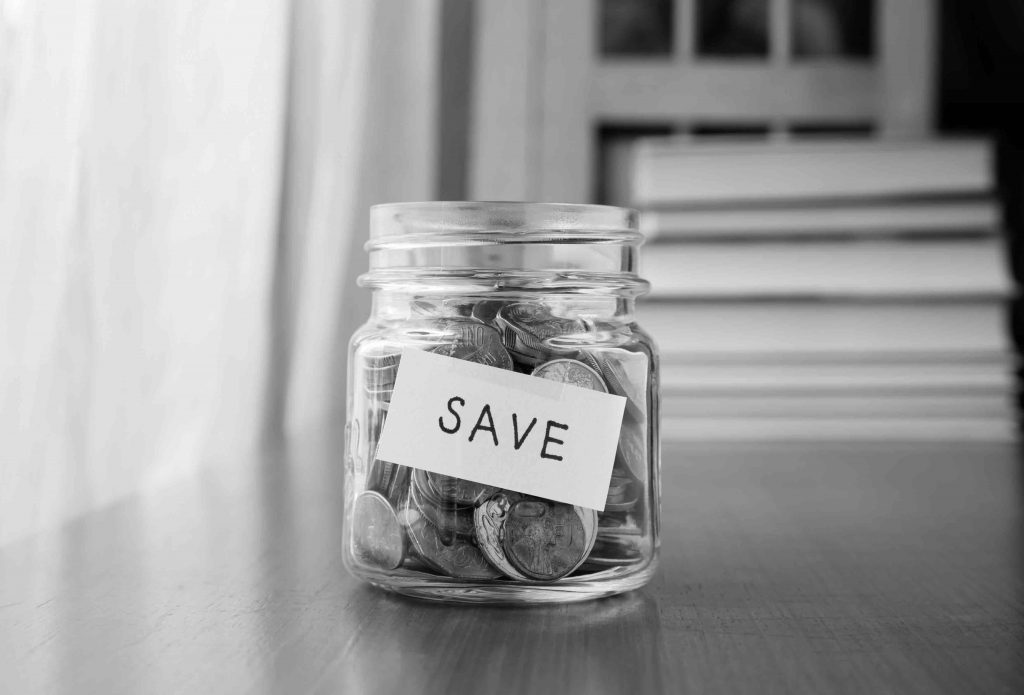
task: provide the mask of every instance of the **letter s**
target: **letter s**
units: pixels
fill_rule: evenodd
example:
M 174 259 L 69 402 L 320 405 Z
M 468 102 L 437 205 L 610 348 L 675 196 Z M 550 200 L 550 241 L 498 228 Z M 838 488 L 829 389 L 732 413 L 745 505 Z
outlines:
M 448 400 L 447 408 L 450 413 L 455 416 L 455 422 L 454 426 L 450 428 L 445 426 L 443 419 L 443 416 L 438 418 L 439 426 L 442 431 L 449 434 L 455 434 L 459 429 L 461 425 L 461 417 L 453 408 L 453 403 L 458 401 L 461 406 L 465 406 L 465 401 L 462 397 L 454 396 Z

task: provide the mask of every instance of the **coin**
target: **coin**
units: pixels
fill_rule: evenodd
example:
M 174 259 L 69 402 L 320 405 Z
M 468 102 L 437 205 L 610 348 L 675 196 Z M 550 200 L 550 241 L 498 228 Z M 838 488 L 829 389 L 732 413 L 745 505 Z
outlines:
M 509 562 L 502 545 L 503 526 L 512 505 L 522 499 L 522 494 L 509 491 L 501 491 L 479 505 L 474 512 L 476 544 L 489 562 L 510 579 L 526 580 L 529 578 L 520 572 Z
M 443 504 L 443 500 L 432 487 L 427 477 L 427 471 L 420 469 L 414 469 L 411 478 L 411 487 L 419 490 L 420 494 L 426 497 L 432 503 L 438 505 Z
M 615 461 L 616 467 L 625 468 L 639 481 L 646 481 L 646 428 L 628 419 L 624 419 L 620 432 Z
M 634 536 L 641 535 L 642 531 L 638 525 L 636 518 L 631 515 L 623 513 L 609 512 L 606 511 L 599 514 L 597 535 L 599 540 L 603 538 L 614 536 Z
M 618 553 L 609 556 L 604 554 L 601 549 L 596 549 L 582 565 L 581 569 L 589 571 L 594 571 L 616 567 L 629 566 L 642 562 L 643 556 L 639 550 L 635 550 L 628 553 Z
M 585 564 L 605 567 L 637 564 L 643 560 L 643 554 L 637 546 L 637 538 L 620 538 L 600 536 L 597 540 L 590 555 Z
M 444 535 L 421 514 L 407 514 L 408 525 L 407 532 L 417 555 L 428 565 L 436 571 L 454 578 L 484 580 L 501 578 L 501 573 L 490 564 L 479 549 L 468 540 L 458 536 Z
M 406 530 L 424 516 L 415 508 L 407 497 L 397 509 L 396 515 L 399 525 Z
M 394 509 L 384 497 L 377 492 L 369 491 L 360 494 L 355 501 L 352 520 L 354 532 L 353 544 L 356 557 L 362 562 L 388 570 L 395 569 L 401 564 L 404 553 L 404 546 L 402 532 Z
M 609 501 L 605 503 L 605 512 L 618 512 L 627 511 L 633 508 L 638 503 L 638 497 L 634 496 L 631 498 L 626 498 L 614 501 Z
M 412 487 L 416 489 L 423 500 L 427 501 L 436 506 L 454 508 L 468 508 L 473 505 L 469 502 L 460 502 L 454 495 L 450 497 L 446 497 L 441 494 L 435 486 L 431 479 L 428 472 L 422 469 L 415 469 L 412 474 Z M 434 479 L 440 476 L 433 474 Z
M 402 348 L 399 345 L 390 343 L 376 343 L 365 348 L 360 352 L 367 368 L 382 368 L 390 366 L 396 366 L 400 361 Z
M 647 359 L 645 355 L 620 350 L 610 351 L 601 351 L 595 358 L 600 373 L 608 387 L 610 393 L 626 397 L 625 413 L 630 418 L 640 424 L 646 421 L 646 405 L 645 401 L 646 383 L 646 369 Z M 643 383 L 637 384 L 632 381 L 627 372 L 626 363 L 630 360 L 634 361 L 632 367 L 635 375 L 638 367 L 643 375 Z M 644 362 L 642 366 L 635 363 L 640 360 Z
M 442 305 L 446 313 L 450 315 L 455 315 L 463 317 L 470 317 L 473 310 L 477 302 L 470 299 L 462 298 L 447 298 L 442 301 Z
M 550 351 L 545 341 L 558 336 L 583 332 L 585 328 L 583 321 L 554 316 L 546 306 L 536 302 L 520 302 L 501 307 L 495 316 L 494 323 L 501 331 L 501 338 L 506 348 L 516 356 L 525 361 L 535 363 L 543 358 Z
M 518 571 L 530 578 L 543 581 L 552 581 L 568 575 L 583 562 L 596 540 L 597 517 L 595 511 L 549 500 L 525 499 L 512 505 L 502 528 L 502 546 L 507 558 Z
M 607 387 L 599 374 L 583 363 L 572 359 L 557 359 L 545 363 L 539 366 L 533 371 L 532 375 L 549 380 L 560 382 L 595 391 L 607 392 Z
M 397 464 L 375 459 L 371 465 L 367 478 L 366 486 L 368 490 L 376 491 L 386 495 L 385 492 L 391 484 Z
M 473 306 L 472 302 L 463 298 L 447 298 L 440 301 L 433 299 L 425 299 L 421 298 L 410 301 L 410 314 L 415 317 L 424 317 L 431 318 L 453 316 L 469 316 Z
M 586 350 L 580 350 L 575 354 L 574 358 L 582 362 L 599 374 L 602 373 L 602 367 L 601 362 L 594 353 Z
M 438 504 L 427 496 L 419 485 L 413 484 L 410 490 L 410 499 L 417 510 L 444 535 L 457 535 L 469 537 L 474 536 L 474 516 L 472 508 Z
M 513 366 L 512 359 L 502 343 L 501 336 L 495 328 L 474 319 L 453 319 L 438 321 L 438 326 L 444 333 L 444 342 L 432 348 L 431 352 L 455 358 L 474 362 L 498 368 L 511 370 Z
M 431 568 L 419 558 L 413 555 L 407 555 L 402 562 L 401 569 L 412 572 L 432 572 Z
M 366 410 L 366 449 L 367 457 L 371 460 L 375 459 L 378 444 L 383 425 L 386 419 L 387 409 L 382 403 L 377 402 Z
M 621 503 L 630 497 L 632 482 L 631 478 L 623 475 L 617 474 L 613 470 L 609 485 L 609 489 L 607 497 L 607 503 Z
M 397 375 L 401 354 L 401 348 L 390 344 L 379 344 L 368 347 L 361 352 L 363 363 L 362 375 L 363 389 L 368 395 L 376 400 L 389 401 Z
M 423 299 L 411 300 L 409 304 L 410 315 L 417 317 L 433 317 L 444 316 L 443 305 L 439 302 Z
M 473 506 L 497 492 L 498 488 L 480 483 L 445 475 L 427 472 L 426 476 L 430 486 L 443 501 L 457 505 L 468 506 Z
M 483 300 L 475 303 L 471 311 L 471 316 L 476 319 L 490 324 L 495 318 L 499 310 L 509 302 L 499 300 Z
M 379 460 L 374 460 L 367 478 L 367 489 L 377 492 L 384 496 L 392 505 L 396 505 L 404 499 L 409 483 L 411 471 L 409 467 Z
M 381 404 L 390 402 L 393 392 L 397 373 L 386 377 L 379 375 L 375 375 L 367 374 L 363 388 L 364 393 L 373 401 Z

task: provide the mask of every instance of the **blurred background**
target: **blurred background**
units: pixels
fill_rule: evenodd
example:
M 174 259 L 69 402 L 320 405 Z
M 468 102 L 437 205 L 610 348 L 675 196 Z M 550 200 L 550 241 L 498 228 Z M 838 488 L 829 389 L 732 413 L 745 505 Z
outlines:
M 1024 140 L 1024 5 L 996 0 L 394 0 L 389 2 L 309 0 L 162 2 L 156 0 L 0 0 L 0 543 L 244 452 L 275 436 L 343 425 L 346 339 L 368 314 L 369 298 L 353 281 L 364 268 L 368 205 L 394 200 L 499 199 L 628 204 L 644 212 L 643 272 L 655 286 L 638 315 L 662 347 L 665 439 L 1014 440 L 1017 432 L 1016 273 Z

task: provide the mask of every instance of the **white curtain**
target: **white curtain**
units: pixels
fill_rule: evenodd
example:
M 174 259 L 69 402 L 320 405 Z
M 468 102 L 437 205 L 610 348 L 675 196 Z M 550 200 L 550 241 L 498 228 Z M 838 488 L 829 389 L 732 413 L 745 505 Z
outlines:
M 390 2 L 314 0 L 194 0 L 0 0 L 0 543 L 11 541 L 143 489 L 153 489 L 194 469 L 250 455 L 269 432 L 283 434 L 341 424 L 346 334 L 364 317 L 369 301 L 353 280 L 365 264 L 366 207 L 373 202 L 434 197 L 437 5 L 434 0 Z

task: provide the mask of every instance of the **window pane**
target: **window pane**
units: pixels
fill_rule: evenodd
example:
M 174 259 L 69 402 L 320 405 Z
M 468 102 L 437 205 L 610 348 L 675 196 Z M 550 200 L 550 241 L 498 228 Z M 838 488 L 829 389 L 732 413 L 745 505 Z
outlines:
M 863 58 L 873 54 L 873 27 L 874 0 L 792 0 L 792 19 L 793 55 L 800 57 L 817 57 L 840 56 Z
M 713 123 L 695 123 L 690 129 L 691 134 L 698 137 L 728 137 L 737 136 L 741 137 L 756 136 L 767 136 L 770 132 L 770 125 L 765 123 L 715 122 Z
M 600 53 L 604 56 L 632 56 L 671 55 L 673 48 L 673 0 L 600 0 L 600 26 L 601 32 Z
M 698 28 L 698 54 L 705 56 L 729 56 L 733 57 L 768 56 L 768 0 L 699 0 L 696 4 Z
M 789 132 L 796 137 L 828 137 L 832 136 L 841 137 L 861 136 L 868 137 L 875 133 L 873 125 L 869 123 L 794 123 L 789 126 Z

